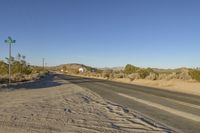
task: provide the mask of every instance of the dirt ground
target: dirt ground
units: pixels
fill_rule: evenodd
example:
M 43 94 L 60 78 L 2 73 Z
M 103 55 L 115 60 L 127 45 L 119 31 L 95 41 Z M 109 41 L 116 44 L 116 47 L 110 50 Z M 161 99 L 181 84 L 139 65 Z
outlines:
M 191 81 L 175 80 L 176 79 L 172 80 L 157 80 L 153 81 L 151 80 L 139 79 L 132 81 L 131 81 L 128 79 L 114 79 L 114 81 L 123 82 L 127 83 L 140 85 L 154 87 L 161 89 L 163 89 L 173 91 L 184 93 L 196 95 L 199 95 L 200 97 L 200 83 L 196 81 Z
M 135 112 L 116 104 L 110 102 L 103 99 L 96 94 L 85 88 L 80 87 L 70 83 L 67 81 L 62 80 L 55 76 L 50 76 L 49 78 L 42 81 L 32 82 L 24 83 L 26 84 L 15 85 L 8 89 L 4 88 L 0 90 L 0 133 L 68 133 L 72 132 L 83 133 L 98 133 L 102 132 L 109 133 L 144 132 L 166 132 L 169 130 L 164 127 L 158 124 L 148 121 L 146 118 L 142 117 Z

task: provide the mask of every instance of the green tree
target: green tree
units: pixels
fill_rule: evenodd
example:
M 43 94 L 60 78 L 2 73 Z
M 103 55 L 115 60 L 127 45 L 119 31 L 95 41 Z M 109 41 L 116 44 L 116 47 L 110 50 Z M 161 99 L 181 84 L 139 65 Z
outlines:
M 130 64 L 127 64 L 124 70 L 125 73 L 127 74 L 131 74 L 137 72 L 137 71 L 139 68 Z

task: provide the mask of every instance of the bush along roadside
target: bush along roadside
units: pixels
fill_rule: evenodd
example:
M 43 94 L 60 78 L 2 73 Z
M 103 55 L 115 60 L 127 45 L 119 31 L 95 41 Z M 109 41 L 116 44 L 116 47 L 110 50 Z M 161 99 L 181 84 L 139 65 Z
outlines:
M 200 82 L 200 70 L 198 69 L 189 69 L 189 74 L 192 78 L 193 79 L 194 79 Z
M 11 59 L 11 75 L 12 73 L 11 80 L 13 82 L 20 82 L 32 80 L 36 80 L 41 78 L 48 73 L 48 70 L 43 68 L 44 67 L 33 66 L 29 65 L 26 61 L 25 58 L 27 57 L 20 55 L 22 54 L 18 54 L 15 59 L 13 56 Z M 9 76 L 8 75 L 8 63 L 5 62 L 4 61 L 0 61 L 0 83 L 8 83 Z M 8 62 L 8 58 L 7 59 L 6 57 L 7 61 Z

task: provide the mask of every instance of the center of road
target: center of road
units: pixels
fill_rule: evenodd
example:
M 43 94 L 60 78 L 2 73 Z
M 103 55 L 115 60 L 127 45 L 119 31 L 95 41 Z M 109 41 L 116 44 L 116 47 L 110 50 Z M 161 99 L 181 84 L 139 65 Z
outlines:
M 160 104 L 155 103 L 141 99 L 131 96 L 121 93 L 116 93 L 119 95 L 133 100 L 147 105 L 150 106 L 163 110 L 175 115 L 188 119 L 193 121 L 200 122 L 200 116 L 199 116 L 185 112 L 181 111 L 168 107 L 164 106 Z

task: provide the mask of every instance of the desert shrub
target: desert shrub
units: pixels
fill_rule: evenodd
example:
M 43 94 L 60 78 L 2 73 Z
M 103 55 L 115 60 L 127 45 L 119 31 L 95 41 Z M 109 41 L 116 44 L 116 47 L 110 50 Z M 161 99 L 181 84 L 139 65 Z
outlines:
M 23 56 L 20 54 L 18 54 L 16 58 L 12 57 L 11 58 L 11 73 L 14 74 L 31 74 L 32 72 L 32 70 L 30 66 L 26 64 L 28 63 L 25 60 L 25 56 Z M 4 63 L 6 62 L 0 61 L 0 74 L 3 75 L 8 74 L 8 64 Z M 9 60 L 10 59 L 6 58 L 7 62 L 9 62 Z
M 127 74 L 131 74 L 136 72 L 139 68 L 134 66 L 130 64 L 127 64 L 124 70 L 125 73 Z
M 96 73 L 101 74 L 103 73 L 103 70 L 98 69 L 97 68 Z
M 109 73 L 103 73 L 102 76 L 103 78 L 107 78 L 108 79 L 110 75 Z
M 191 78 L 191 76 L 190 76 L 188 71 L 186 70 L 182 70 L 177 72 L 172 72 L 168 73 L 170 72 L 166 73 L 159 73 L 159 75 L 157 79 L 162 80 L 168 80 L 177 79 L 186 80 L 190 80 Z
M 145 78 L 150 74 L 150 71 L 146 69 L 139 69 L 137 72 L 143 80 Z
M 14 61 L 12 64 L 11 70 L 13 74 L 21 73 L 22 74 L 31 74 L 32 72 L 32 70 L 30 66 L 25 64 L 25 63 L 17 61 Z
M 99 71 L 95 68 L 90 67 L 86 66 L 83 67 L 87 70 L 86 71 L 92 72 L 96 72 Z
M 141 76 L 139 77 L 143 79 L 150 75 L 150 73 L 155 73 L 153 69 L 149 68 L 145 69 L 146 68 L 141 68 L 134 66 L 130 64 L 127 64 L 124 70 L 124 73 L 129 75 L 133 73 L 137 73 Z
M 22 73 L 22 64 L 18 61 L 14 61 L 12 64 L 11 70 L 13 74 L 18 73 Z
M 125 78 L 124 73 L 115 73 L 114 76 L 114 78 L 124 78 L 124 76 Z
M 114 77 L 114 73 L 110 73 L 109 75 L 109 79 L 113 79 Z
M 43 69 L 43 67 L 37 67 L 28 65 L 26 61 L 25 60 L 25 56 L 20 56 L 22 55 L 18 54 L 17 58 L 12 57 L 11 60 L 11 80 L 15 82 L 20 81 L 24 81 L 28 80 L 37 79 L 41 77 L 41 75 L 47 74 L 48 72 L 48 70 L 47 69 Z M 0 61 L 0 82 L 7 82 L 8 80 L 8 64 L 2 61 Z M 7 61 L 9 61 L 8 57 L 7 59 L 6 57 Z
M 178 79 L 187 80 L 191 80 L 193 78 L 188 74 L 190 73 L 186 73 L 182 72 L 179 76 L 178 74 Z
M 38 73 L 42 73 L 40 72 L 46 71 L 42 68 L 44 67 L 32 67 L 31 72 L 33 74 Z
M 168 74 L 166 73 L 159 73 L 158 78 L 160 80 L 166 79 L 166 78 Z
M 98 77 L 98 74 L 94 72 L 88 72 L 88 76 L 89 75 L 93 77 Z
M 158 78 L 158 74 L 156 73 L 151 72 L 145 79 L 150 80 L 156 80 Z
M 177 79 L 177 76 L 175 72 L 171 72 L 173 73 L 167 75 L 166 78 L 167 80 L 176 79 Z
M 192 79 L 192 78 L 189 74 L 189 70 L 188 69 L 184 69 L 179 72 L 176 72 L 177 78 L 177 79 L 188 80 Z
M 102 74 L 102 77 L 105 78 L 110 79 L 108 78 L 113 78 L 113 76 L 112 72 L 113 74 L 112 70 L 104 70 Z
M 194 79 L 200 82 L 200 70 L 196 69 L 190 69 L 189 71 L 189 75 L 193 78 L 191 79 Z
M 71 69 L 71 73 L 75 74 L 79 74 L 80 73 L 79 70 L 75 69 Z
M 130 80 L 131 81 L 138 79 L 140 79 L 140 75 L 137 73 L 131 73 L 133 74 L 129 74 L 128 77 Z
M 8 74 L 8 65 L 2 61 L 0 61 L 0 75 L 4 75 Z
M 177 79 L 177 74 L 175 72 L 172 72 L 168 73 L 159 73 L 158 79 L 161 80 L 166 80 Z
M 28 67 L 24 67 L 22 70 L 23 75 L 24 74 L 28 74 L 27 75 L 32 73 L 32 68 Z
M 21 73 L 17 73 L 17 74 L 12 75 L 12 81 L 18 82 L 19 81 L 25 81 L 25 75 Z
M 101 77 L 101 74 L 97 73 L 96 76 L 97 77 Z

